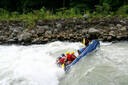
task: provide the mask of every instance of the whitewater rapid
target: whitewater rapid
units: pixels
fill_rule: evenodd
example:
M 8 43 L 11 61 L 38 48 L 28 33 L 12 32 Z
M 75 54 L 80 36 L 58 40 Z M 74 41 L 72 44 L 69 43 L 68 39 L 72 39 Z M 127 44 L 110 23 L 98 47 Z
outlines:
M 61 68 L 57 67 L 56 62 L 55 64 L 56 58 L 56 57 L 67 51 L 75 51 L 76 53 L 77 49 L 78 49 L 82 47 L 82 43 L 75 42 L 77 43 L 62 42 L 56 41 L 58 42 L 49 43 L 44 45 L 40 45 L 20 46 L 15 45 L 5 46 L 1 45 L 0 48 L 0 85 L 128 85 L 128 42 L 123 42 L 117 43 L 111 44 L 113 43 L 101 43 L 100 49 L 88 55 L 84 59 L 84 57 L 66 73 Z M 78 55 L 77 52 L 76 55 Z

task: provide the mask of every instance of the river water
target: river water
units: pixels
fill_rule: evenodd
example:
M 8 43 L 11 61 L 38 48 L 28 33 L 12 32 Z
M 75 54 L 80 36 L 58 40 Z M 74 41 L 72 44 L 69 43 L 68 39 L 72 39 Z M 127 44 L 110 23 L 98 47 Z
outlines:
M 110 43 L 101 43 L 100 49 L 99 49 L 84 57 L 66 73 L 61 68 L 57 67 L 56 62 L 55 64 L 56 58 L 56 57 L 67 51 L 75 51 L 76 53 L 76 50 L 82 47 L 82 43 L 76 43 L 62 42 L 56 41 L 58 42 L 49 43 L 44 45 L 40 45 L 20 46 L 15 45 L 5 46 L 1 45 L 0 48 L 0 85 L 128 85 L 128 42 Z M 78 55 L 77 52 L 76 55 Z

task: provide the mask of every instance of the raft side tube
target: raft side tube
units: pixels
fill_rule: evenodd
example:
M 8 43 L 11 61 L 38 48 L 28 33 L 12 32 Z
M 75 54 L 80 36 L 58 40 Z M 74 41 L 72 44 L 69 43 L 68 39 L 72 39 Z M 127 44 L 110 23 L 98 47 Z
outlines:
M 71 68 L 70 67 L 77 63 L 80 59 L 89 53 L 95 50 L 100 44 L 98 40 L 92 40 L 89 45 L 77 58 L 70 64 L 66 66 L 64 70 L 67 71 Z

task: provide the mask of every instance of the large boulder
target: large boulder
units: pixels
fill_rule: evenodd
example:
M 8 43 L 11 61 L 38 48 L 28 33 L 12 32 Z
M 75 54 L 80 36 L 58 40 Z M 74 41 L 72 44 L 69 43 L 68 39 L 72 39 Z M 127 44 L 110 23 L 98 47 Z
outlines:
M 98 29 L 94 28 L 89 28 L 88 32 L 91 33 L 99 33 L 100 31 Z
M 43 35 L 43 33 L 44 35 L 46 31 L 51 29 L 50 28 L 48 25 L 44 25 L 46 26 L 37 26 L 36 33 L 37 31 L 37 34 L 39 37 Z
M 120 28 L 120 31 L 127 31 L 127 29 L 124 25 L 124 27 Z
M 62 24 L 61 23 L 57 23 L 56 26 L 58 29 L 62 28 Z
M 123 26 L 120 24 L 115 25 L 119 28 L 121 28 Z
M 0 36 L 0 41 L 3 41 L 4 37 L 5 36 Z
M 32 34 L 28 32 L 23 32 L 22 34 L 18 35 L 18 41 L 30 41 L 31 39 Z
M 88 14 L 84 14 L 83 17 L 84 19 L 88 19 L 89 15 L 88 17 Z
M 46 37 L 47 36 L 51 36 L 52 35 L 52 31 L 50 30 L 46 31 L 45 32 Z
M 114 31 L 110 31 L 109 34 L 111 36 L 115 37 L 116 36 Z

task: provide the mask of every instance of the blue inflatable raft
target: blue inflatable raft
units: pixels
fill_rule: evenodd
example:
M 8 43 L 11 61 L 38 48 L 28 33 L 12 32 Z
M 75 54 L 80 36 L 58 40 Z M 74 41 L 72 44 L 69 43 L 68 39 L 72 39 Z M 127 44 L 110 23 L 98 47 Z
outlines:
M 89 53 L 95 50 L 100 44 L 98 40 L 92 40 L 89 45 L 77 58 L 70 64 L 66 66 L 64 70 L 67 71 L 71 68 L 70 67 L 77 63 L 81 58 L 85 56 Z

